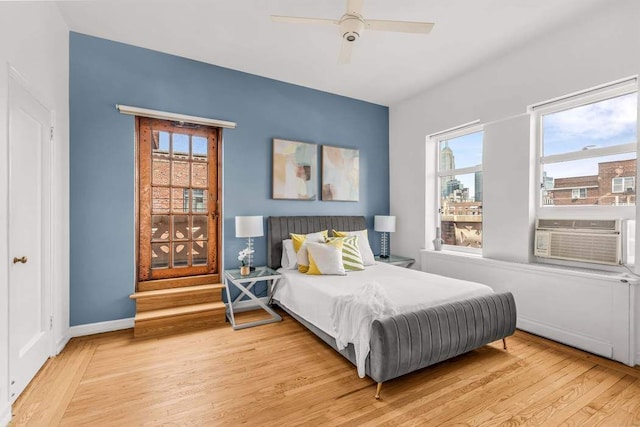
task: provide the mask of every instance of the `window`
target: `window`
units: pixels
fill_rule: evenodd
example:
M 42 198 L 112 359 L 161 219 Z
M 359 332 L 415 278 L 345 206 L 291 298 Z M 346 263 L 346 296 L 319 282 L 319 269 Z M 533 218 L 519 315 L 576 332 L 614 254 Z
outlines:
M 542 105 L 533 109 L 538 126 L 541 154 L 540 158 L 541 180 L 540 206 L 544 209 L 553 209 L 559 206 L 628 206 L 636 204 L 635 186 L 637 149 L 637 110 L 638 106 L 637 83 L 635 79 Z
M 438 147 L 439 158 L 437 183 L 439 198 L 438 212 L 442 238 L 445 244 L 454 247 L 466 247 L 478 249 L 482 247 L 482 155 L 483 133 L 480 126 L 474 126 L 455 130 L 432 137 Z
M 612 179 L 612 192 L 614 193 L 635 192 L 635 177 L 631 176 L 629 177 L 616 177 Z
M 572 190 L 572 199 L 583 199 L 587 197 L 587 189 L 585 188 L 575 188 L 573 189 Z

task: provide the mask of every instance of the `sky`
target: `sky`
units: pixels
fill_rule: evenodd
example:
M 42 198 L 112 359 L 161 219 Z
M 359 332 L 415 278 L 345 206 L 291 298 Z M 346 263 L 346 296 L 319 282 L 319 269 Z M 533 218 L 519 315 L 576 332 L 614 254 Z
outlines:
M 600 148 L 629 143 L 635 143 L 637 139 L 637 120 L 638 96 L 636 92 L 543 116 L 543 154 L 548 155 L 581 151 L 585 149 Z M 558 178 L 578 176 L 597 175 L 599 162 L 636 158 L 636 152 L 546 165 L 544 169 L 550 177 Z M 460 168 L 480 165 L 482 161 L 483 132 L 477 132 L 447 141 L 455 157 L 455 167 Z M 455 176 L 470 190 L 470 195 L 474 195 L 475 187 L 473 174 Z M 443 141 L 440 149 L 444 147 Z

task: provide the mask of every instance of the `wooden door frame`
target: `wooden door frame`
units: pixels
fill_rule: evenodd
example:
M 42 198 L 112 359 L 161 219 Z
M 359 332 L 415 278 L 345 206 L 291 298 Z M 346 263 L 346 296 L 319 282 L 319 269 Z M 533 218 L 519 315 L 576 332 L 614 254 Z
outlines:
M 222 146 L 223 142 L 222 135 L 222 128 L 213 126 L 207 126 L 216 129 L 217 149 L 216 147 L 217 163 L 217 176 L 215 184 L 217 188 L 217 206 L 216 208 L 218 217 L 216 235 L 217 254 L 215 264 L 217 268 L 216 272 L 212 274 L 212 281 L 219 282 L 222 276 L 223 244 L 222 230 L 223 228 L 223 194 L 222 189 L 223 175 Z M 135 246 L 134 250 L 135 264 L 135 291 L 138 291 L 140 256 L 140 206 L 141 202 L 140 191 L 140 158 L 141 154 L 140 149 L 140 119 L 148 118 L 143 116 L 135 116 L 134 157 L 135 155 L 135 206 L 134 210 L 135 220 Z M 170 121 L 169 119 L 158 119 Z M 208 212 L 209 216 L 213 212 Z

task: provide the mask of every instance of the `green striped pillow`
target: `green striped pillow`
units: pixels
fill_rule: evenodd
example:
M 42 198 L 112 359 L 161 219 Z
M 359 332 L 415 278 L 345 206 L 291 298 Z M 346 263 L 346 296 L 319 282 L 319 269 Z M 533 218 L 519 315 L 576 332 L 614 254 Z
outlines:
M 325 237 L 325 242 L 341 241 L 343 242 L 342 253 L 342 258 L 344 269 L 347 271 L 357 271 L 364 270 L 364 266 L 361 254 L 359 250 L 358 241 L 358 236 L 352 235 L 353 236 L 339 237 Z

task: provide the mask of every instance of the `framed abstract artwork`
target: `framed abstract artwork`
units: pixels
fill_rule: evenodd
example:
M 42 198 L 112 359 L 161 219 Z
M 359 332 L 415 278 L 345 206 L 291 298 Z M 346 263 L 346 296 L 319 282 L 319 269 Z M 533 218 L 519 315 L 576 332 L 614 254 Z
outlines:
M 299 200 L 316 200 L 317 196 L 317 144 L 277 139 L 273 139 L 273 154 L 272 167 L 273 171 L 272 188 L 272 195 L 273 199 Z
M 324 145 L 322 148 L 322 200 L 345 201 L 359 201 L 359 150 L 328 146 Z

